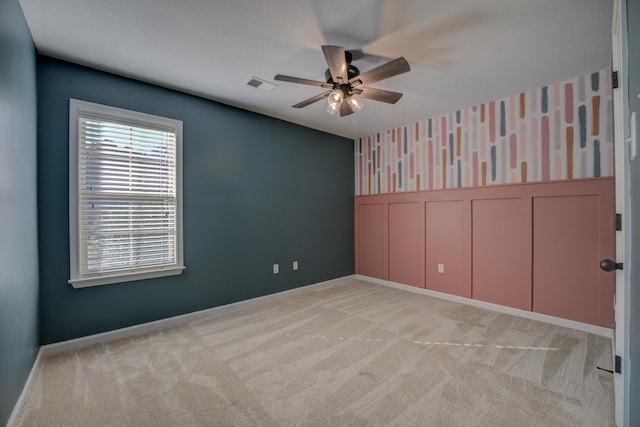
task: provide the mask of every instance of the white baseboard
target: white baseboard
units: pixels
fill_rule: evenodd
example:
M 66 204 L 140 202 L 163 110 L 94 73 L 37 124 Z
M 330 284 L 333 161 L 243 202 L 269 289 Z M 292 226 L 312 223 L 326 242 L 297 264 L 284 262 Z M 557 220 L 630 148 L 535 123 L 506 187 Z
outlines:
M 42 347 L 40 347 L 37 354 L 29 374 L 26 381 L 24 385 L 21 393 L 15 405 L 11 415 L 5 427 L 13 427 L 18 419 L 21 413 L 27 395 L 31 387 L 31 385 L 39 369 L 40 364 L 43 356 Z
M 162 329 L 183 325 L 187 323 L 192 322 L 222 311 L 238 307 L 243 305 L 252 304 L 263 300 L 315 287 L 322 286 L 338 281 L 356 277 L 354 274 L 309 285 L 299 287 L 275 293 L 207 309 L 145 323 L 123 328 L 87 336 L 42 346 L 41 349 L 42 356 L 47 356 L 75 350 L 98 344 L 103 344 L 112 341 L 153 332 Z
M 509 307 L 472 299 L 416 287 L 389 281 L 356 274 L 355 278 L 359 280 L 425 295 L 494 311 L 520 317 L 556 325 L 610 338 L 614 337 L 612 329 L 557 317 Z

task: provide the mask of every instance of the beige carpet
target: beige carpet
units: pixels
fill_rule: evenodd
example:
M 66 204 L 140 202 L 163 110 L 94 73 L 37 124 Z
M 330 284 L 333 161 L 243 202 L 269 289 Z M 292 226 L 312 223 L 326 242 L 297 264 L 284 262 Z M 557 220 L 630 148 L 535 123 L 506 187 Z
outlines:
M 607 338 L 350 279 L 346 279 L 224 309 L 187 325 L 46 358 L 38 372 L 17 425 L 22 426 L 474 426 L 613 426 L 613 398 L 612 375 L 596 369 L 596 365 L 611 369 L 611 342 Z

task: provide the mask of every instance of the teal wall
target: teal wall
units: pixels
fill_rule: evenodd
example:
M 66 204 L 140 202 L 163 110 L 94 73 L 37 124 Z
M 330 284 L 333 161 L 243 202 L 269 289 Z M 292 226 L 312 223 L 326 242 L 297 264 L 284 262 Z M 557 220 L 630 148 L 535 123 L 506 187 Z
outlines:
M 185 94 L 45 57 L 39 57 L 38 185 L 40 277 L 40 335 L 42 345 L 217 306 L 347 275 L 354 273 L 353 189 L 354 185 L 353 144 L 350 140 Z M 69 284 L 68 167 L 68 131 L 69 97 L 182 120 L 184 128 L 183 146 L 184 162 L 184 244 L 186 269 L 183 275 L 74 290 Z M 292 260 L 300 261 L 300 269 L 294 273 L 291 267 Z M 280 263 L 280 274 L 272 275 L 273 263 Z
M 33 364 L 38 346 L 37 316 L 38 288 L 38 267 L 36 210 L 36 52 L 28 29 L 17 0 L 0 0 L 0 425 L 5 425 L 9 418 Z

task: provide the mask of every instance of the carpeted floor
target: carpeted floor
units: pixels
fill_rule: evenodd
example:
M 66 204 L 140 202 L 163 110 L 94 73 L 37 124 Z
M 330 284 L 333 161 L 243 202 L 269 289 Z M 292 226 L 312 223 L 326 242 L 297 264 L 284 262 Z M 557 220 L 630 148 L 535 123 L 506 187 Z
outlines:
M 351 279 L 345 279 L 219 310 L 205 319 L 178 327 L 46 358 L 37 374 L 17 426 L 419 426 L 614 426 L 612 375 L 596 369 L 596 365 L 611 369 L 611 342 L 607 338 Z

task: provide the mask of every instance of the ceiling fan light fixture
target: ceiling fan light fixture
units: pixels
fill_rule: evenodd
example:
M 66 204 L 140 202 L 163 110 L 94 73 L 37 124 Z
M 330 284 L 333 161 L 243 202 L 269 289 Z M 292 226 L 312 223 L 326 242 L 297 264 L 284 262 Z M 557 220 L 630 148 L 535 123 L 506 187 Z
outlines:
M 344 94 L 342 90 L 338 89 L 336 89 L 331 92 L 328 96 L 328 103 L 330 107 L 334 107 L 338 109 L 339 111 L 339 108 L 344 98 Z
M 348 102 L 352 109 L 354 113 L 359 111 L 363 108 L 364 104 L 359 98 L 353 95 L 351 95 L 345 100 Z
M 361 74 L 357 68 L 350 63 L 353 58 L 351 53 L 338 46 L 322 45 L 322 50 L 329 69 L 325 72 L 326 82 L 278 74 L 274 78 L 274 80 L 316 86 L 328 89 L 324 92 L 307 99 L 292 106 L 294 108 L 303 108 L 326 97 L 328 104 L 326 112 L 330 115 L 336 117 L 348 116 L 363 109 L 363 103 L 358 95 L 371 100 L 394 104 L 402 97 L 402 93 L 367 87 L 367 85 L 410 71 L 410 66 L 404 57 L 399 57 L 376 67 Z
M 333 104 L 335 105 L 328 104 L 326 111 L 327 114 L 332 117 L 339 117 L 340 115 L 340 107 L 341 103 L 337 104 Z

